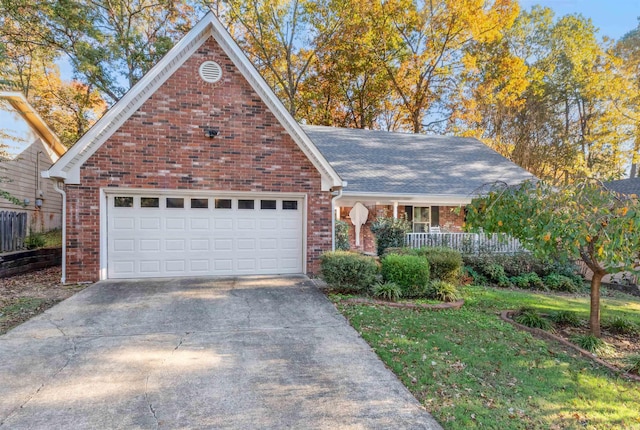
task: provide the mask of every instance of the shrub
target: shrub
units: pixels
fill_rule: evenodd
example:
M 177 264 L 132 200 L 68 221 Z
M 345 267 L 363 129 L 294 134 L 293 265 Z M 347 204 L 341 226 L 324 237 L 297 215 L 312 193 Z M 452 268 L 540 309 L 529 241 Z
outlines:
M 540 274 L 544 277 L 554 273 L 557 274 L 562 275 L 570 279 L 577 290 L 581 289 L 584 284 L 584 280 L 583 276 L 579 272 L 578 267 L 574 264 L 570 262 L 553 261 L 543 267 L 543 272 Z
M 335 244 L 336 250 L 342 250 L 346 251 L 350 249 L 349 232 L 349 225 L 347 222 L 340 220 L 335 220 Z
M 471 278 L 474 285 L 484 286 L 488 284 L 488 282 L 487 278 L 483 275 L 479 273 L 471 267 L 469 266 L 464 266 L 463 270 L 465 274 Z
M 413 250 L 411 248 L 405 247 L 389 247 L 387 248 L 386 248 L 383 254 L 383 257 L 389 255 L 389 254 L 406 255 L 411 255 Z
M 624 359 L 625 365 L 624 370 L 627 372 L 631 372 L 640 375 L 640 354 L 631 354 Z
M 521 308 L 514 320 L 518 323 L 531 328 L 536 328 L 541 329 L 547 331 L 553 331 L 553 327 L 549 320 L 540 315 L 538 311 L 534 309 L 528 308 Z
M 530 253 L 519 253 L 515 254 L 493 254 L 463 255 L 464 264 L 473 268 L 480 273 L 484 272 L 482 268 L 494 264 L 502 266 L 506 275 L 511 277 L 518 276 L 529 273 L 536 273 L 542 277 L 545 264 L 539 259 L 535 257 Z
M 638 333 L 638 327 L 633 322 L 626 319 L 622 317 L 614 317 L 613 319 L 604 321 L 602 326 L 609 331 L 616 334 L 634 334 Z
M 549 316 L 550 319 L 557 324 L 567 326 L 578 327 L 582 325 L 582 322 L 578 315 L 574 312 L 565 310 L 558 311 L 552 312 Z
M 423 256 L 428 260 L 430 269 L 430 276 L 432 280 L 440 280 L 456 284 L 459 283 L 462 265 L 462 257 L 461 253 L 453 249 L 444 247 L 425 247 L 418 249 L 412 251 L 416 255 Z
M 507 287 L 511 286 L 509 279 L 504 270 L 503 266 L 496 263 L 492 263 L 485 267 L 484 268 L 483 272 L 490 281 L 496 284 L 500 287 Z
M 515 286 L 519 288 L 528 289 L 544 289 L 545 287 L 544 283 L 540 278 L 535 272 L 531 272 L 518 276 L 514 276 L 510 278 L 510 282 Z
M 554 291 L 560 291 L 573 293 L 578 291 L 579 287 L 570 277 L 554 272 L 544 277 L 543 282 L 545 286 Z
M 440 300 L 444 302 L 453 302 L 461 299 L 461 295 L 457 288 L 454 284 L 441 280 L 432 280 L 429 285 L 427 291 L 428 297 L 433 299 Z
M 24 244 L 26 248 L 30 250 L 44 247 L 46 243 L 46 237 L 41 233 L 30 233 L 30 235 L 25 238 Z
M 427 286 L 429 281 L 429 264 L 427 260 L 421 257 L 410 255 L 400 255 L 390 254 L 383 258 L 382 263 L 382 276 L 385 281 L 395 283 L 401 287 L 403 297 L 421 297 L 425 295 Z
M 372 296 L 382 299 L 392 301 L 396 301 L 402 297 L 402 290 L 400 286 L 392 282 L 388 282 L 384 283 L 378 283 L 373 286 L 372 291 Z
M 570 338 L 572 342 L 581 348 L 594 354 L 600 354 L 605 352 L 610 349 L 609 345 L 601 339 L 590 334 L 585 335 L 577 335 Z
M 411 231 L 411 224 L 407 221 L 406 217 L 401 218 L 383 217 L 379 217 L 371 224 L 370 228 L 371 232 L 375 235 L 376 241 L 377 252 L 379 256 L 383 256 L 386 248 L 393 247 L 403 247 L 405 244 L 406 234 Z
M 323 279 L 332 287 L 344 292 L 359 293 L 368 290 L 370 286 L 374 283 L 378 271 L 378 267 L 374 258 L 361 255 L 356 253 L 344 251 L 325 252 L 321 257 L 321 274 Z

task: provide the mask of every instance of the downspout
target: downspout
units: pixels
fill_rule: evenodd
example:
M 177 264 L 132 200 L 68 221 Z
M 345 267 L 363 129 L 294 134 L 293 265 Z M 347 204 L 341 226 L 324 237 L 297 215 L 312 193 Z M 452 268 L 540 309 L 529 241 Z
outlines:
M 64 183 L 61 181 L 54 181 L 54 189 L 62 195 L 62 268 L 61 283 L 65 285 L 66 279 L 66 194 L 64 189 L 60 188 L 60 184 Z
M 331 216 L 332 224 L 331 232 L 332 234 L 332 251 L 335 251 L 335 236 L 336 216 L 335 209 L 336 205 L 336 201 L 341 197 L 343 192 L 342 188 L 340 188 L 337 193 L 331 200 L 331 208 L 332 218 Z

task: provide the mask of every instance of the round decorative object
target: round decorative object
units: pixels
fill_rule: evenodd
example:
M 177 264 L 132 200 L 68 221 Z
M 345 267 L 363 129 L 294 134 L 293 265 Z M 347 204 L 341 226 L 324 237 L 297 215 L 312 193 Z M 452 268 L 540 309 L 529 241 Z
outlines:
M 199 69 L 199 73 L 201 77 L 205 82 L 212 83 L 216 83 L 221 79 L 222 75 L 222 70 L 221 66 L 217 63 L 213 61 L 206 61 L 201 64 Z

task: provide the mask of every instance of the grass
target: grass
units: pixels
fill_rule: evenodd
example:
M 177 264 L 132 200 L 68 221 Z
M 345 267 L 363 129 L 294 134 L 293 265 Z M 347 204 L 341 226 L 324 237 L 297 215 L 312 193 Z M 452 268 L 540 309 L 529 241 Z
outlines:
M 43 234 L 45 241 L 45 247 L 62 247 L 62 233 L 60 229 L 54 229 L 56 230 L 51 230 Z
M 495 314 L 500 310 L 530 307 L 544 313 L 567 309 L 586 319 L 588 315 L 588 297 L 563 296 L 469 286 L 465 291 L 466 305 L 461 309 L 432 312 L 374 306 L 337 304 L 339 308 L 376 351 L 381 358 L 446 429 L 488 428 L 497 429 L 567 429 L 577 428 L 608 429 L 613 428 L 640 429 L 640 384 L 622 379 L 596 364 L 558 346 L 536 338 L 501 321 Z M 603 315 L 618 315 L 636 321 L 640 320 L 640 302 L 627 297 L 602 299 Z
M 4 334 L 12 327 L 40 313 L 45 309 L 51 306 L 55 301 L 43 298 L 25 297 L 21 297 L 13 300 L 6 301 L 4 302 L 0 301 L 0 334 Z

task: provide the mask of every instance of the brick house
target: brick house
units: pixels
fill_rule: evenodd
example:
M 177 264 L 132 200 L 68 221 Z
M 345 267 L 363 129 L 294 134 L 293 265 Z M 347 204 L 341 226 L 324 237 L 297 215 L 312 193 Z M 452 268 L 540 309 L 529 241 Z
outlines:
M 113 278 L 163 277 L 213 275 L 317 273 L 320 253 L 331 249 L 334 214 L 348 212 L 347 207 L 358 201 L 398 214 L 417 201 L 405 196 L 362 195 L 355 186 L 352 194 L 346 192 L 352 172 L 345 170 L 324 140 L 335 142 L 345 130 L 329 129 L 338 135 L 324 139 L 320 128 L 299 125 L 290 115 L 214 15 L 208 14 L 56 163 L 42 175 L 64 184 L 65 206 L 63 281 L 74 282 Z M 439 210 L 440 221 L 460 225 L 460 217 L 451 218 L 450 212 Z M 468 200 L 452 199 L 441 201 L 442 206 L 465 204 Z M 397 134 L 384 133 L 387 139 Z M 512 164 L 499 156 L 511 168 Z

